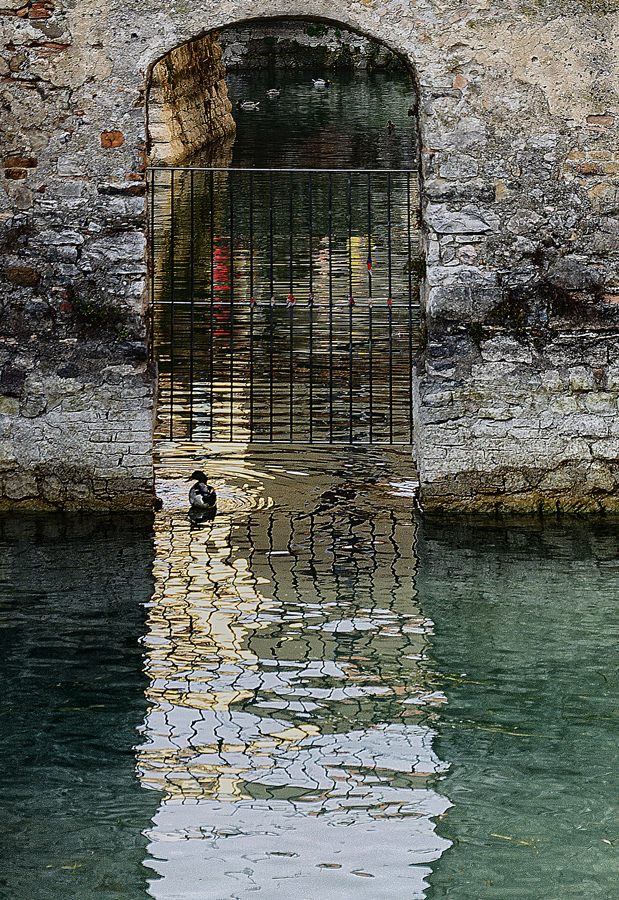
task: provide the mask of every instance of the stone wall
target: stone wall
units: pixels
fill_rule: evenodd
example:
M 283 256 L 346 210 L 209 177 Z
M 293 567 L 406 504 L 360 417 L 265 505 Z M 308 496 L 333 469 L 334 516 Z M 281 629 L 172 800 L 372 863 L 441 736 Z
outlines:
M 2 303 L 0 323 L 0 509 L 17 505 L 40 508 L 104 508 L 151 507 L 154 495 L 152 456 L 155 371 L 147 361 L 142 309 L 98 297 L 93 285 L 102 267 L 108 278 L 130 279 L 132 269 L 143 269 L 143 237 L 129 245 L 126 235 L 101 232 L 85 251 L 81 234 L 60 225 L 38 234 L 36 246 L 30 229 L 10 231 L 7 236 L 13 241 L 9 262 L 16 263 L 4 273 L 15 292 L 12 304 Z M 31 248 L 38 247 L 51 273 L 78 267 L 91 273 L 76 285 L 54 290 L 54 276 L 50 273 L 47 290 L 32 297 L 33 266 L 19 254 L 29 236 Z
M 475 65 L 458 66 L 450 89 L 436 95 L 421 111 L 429 132 L 422 157 L 427 277 L 423 293 L 426 318 L 425 348 L 417 363 L 415 434 L 423 506 L 427 511 L 456 510 L 575 512 L 618 510 L 619 452 L 617 417 L 619 398 L 619 252 L 616 207 L 619 161 L 616 125 L 617 103 L 610 77 L 615 65 L 608 59 L 597 73 L 590 69 L 588 87 L 582 93 L 568 76 L 561 94 L 554 85 L 543 94 L 533 79 L 542 60 L 553 72 L 557 64 L 550 51 L 527 41 L 532 63 L 525 82 L 516 82 L 505 56 L 498 65 L 478 50 Z M 564 57 L 564 74 L 585 51 L 575 38 L 584 26 L 561 19 L 573 36 L 571 47 L 559 43 L 558 22 L 548 23 L 542 32 L 556 40 L 552 54 Z M 608 47 L 617 39 L 616 24 L 597 22 Z M 515 58 L 519 41 L 502 37 Z
M 236 129 L 225 81 L 225 68 L 221 61 L 221 49 L 215 32 L 187 43 L 171 51 L 153 67 L 148 95 L 148 137 L 149 163 L 153 165 L 161 164 L 178 165 L 202 151 L 206 145 L 233 135 Z
M 425 509 L 610 509 L 616 506 L 619 451 L 616 434 L 619 315 L 619 255 L 617 241 L 619 0 L 540 0 L 533 6 L 489 0 L 228 0 L 133 3 L 129 0 L 4 0 L 0 15 L 0 141 L 4 175 L 0 182 L 0 376 L 6 386 L 0 420 L 2 488 L 8 501 L 24 488 L 29 503 L 47 475 L 92 485 L 78 502 L 152 500 L 149 425 L 156 383 L 147 363 L 146 259 L 144 185 L 147 138 L 145 98 L 153 66 L 176 48 L 219 29 L 261 19 L 311 19 L 379 41 L 407 62 L 413 74 L 410 103 L 418 109 L 421 156 L 420 215 L 426 257 L 424 350 L 416 367 L 415 452 Z M 62 398 L 66 384 L 97 400 L 71 412 Z M 122 383 L 122 401 L 103 412 L 99 386 Z M 91 308 L 103 331 L 84 327 Z
M 145 157 L 143 89 L 111 74 L 115 66 L 103 47 L 113 23 L 88 2 L 77 6 L 33 2 L 25 5 L 8 0 L 0 14 L 2 38 L 0 136 L 3 166 L 0 193 L 0 508 L 13 505 L 63 507 L 151 507 L 154 497 L 152 441 L 156 378 L 148 359 L 146 306 Z
M 223 53 L 223 61 L 227 69 L 271 68 L 276 69 L 313 68 L 317 70 L 325 68 L 349 68 L 373 70 L 382 70 L 400 67 L 402 63 L 386 46 L 363 36 L 339 27 L 314 21 L 294 20 L 274 23 L 254 21 L 243 26 L 228 28 L 221 33 L 219 39 Z

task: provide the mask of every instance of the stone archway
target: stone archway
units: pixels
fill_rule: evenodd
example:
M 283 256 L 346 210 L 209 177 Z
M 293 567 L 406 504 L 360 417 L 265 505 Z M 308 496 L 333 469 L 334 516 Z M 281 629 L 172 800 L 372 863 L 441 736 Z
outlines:
M 563 13 L 543 2 L 534 12 L 481 7 L 473 13 L 453 0 L 439 7 L 391 0 L 232 2 L 133 5 L 90 0 L 80 3 L 10 0 L 0 14 L 3 86 L 1 120 L 4 172 L 0 194 L 2 321 L 0 424 L 1 502 L 58 505 L 148 505 L 153 498 L 152 421 L 155 381 L 146 359 L 145 152 L 144 96 L 149 69 L 172 49 L 227 25 L 255 18 L 300 17 L 337 22 L 386 44 L 410 63 L 419 95 L 419 126 L 422 155 L 422 220 L 427 266 L 423 296 L 428 337 L 417 367 L 416 453 L 425 508 L 599 509 L 616 507 L 619 452 L 614 421 L 619 393 L 617 330 L 619 275 L 615 210 L 618 182 L 616 66 L 619 24 L 615 0 L 596 13 L 584 2 Z

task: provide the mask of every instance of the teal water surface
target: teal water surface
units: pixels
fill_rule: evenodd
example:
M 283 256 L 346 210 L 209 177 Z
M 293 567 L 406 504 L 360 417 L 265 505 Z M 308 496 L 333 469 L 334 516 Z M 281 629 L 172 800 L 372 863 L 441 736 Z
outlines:
M 619 527 L 592 523 L 577 525 L 526 525 L 508 528 L 425 524 L 419 545 L 419 602 L 436 623 L 429 655 L 437 686 L 446 694 L 434 749 L 451 764 L 443 786 L 452 803 L 438 830 L 455 843 L 435 866 L 430 897 L 482 900 L 493 898 L 610 898 L 616 896 L 619 863 Z
M 360 451 L 238 454 L 162 446 L 159 489 L 165 505 L 153 524 L 149 518 L 27 516 L 2 519 L 0 531 L 1 725 L 0 766 L 2 772 L 0 897 L 4 900 L 94 898 L 233 900 L 252 896 L 299 898 L 447 898 L 451 900 L 613 898 L 619 873 L 619 653 L 619 530 L 613 523 L 488 525 L 418 522 L 412 507 L 403 454 Z M 221 501 L 215 521 L 200 523 L 187 517 L 185 475 L 197 463 L 207 466 Z

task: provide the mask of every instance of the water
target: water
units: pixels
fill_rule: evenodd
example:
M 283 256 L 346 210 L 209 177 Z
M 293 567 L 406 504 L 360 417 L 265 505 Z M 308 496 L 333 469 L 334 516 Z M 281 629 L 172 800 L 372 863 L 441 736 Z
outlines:
M 153 522 L 149 517 L 4 517 L 0 523 L 0 620 L 2 635 L 0 898 L 33 898 L 221 900 L 253 896 L 478 900 L 614 897 L 618 873 L 619 531 L 613 523 L 552 526 L 532 523 L 502 527 L 418 521 L 411 507 L 405 456 L 392 451 L 270 452 L 162 444 L 158 487 L 165 504 Z M 220 496 L 220 511 L 212 523 L 193 522 L 186 513 L 186 477 L 195 465 L 205 465 Z
M 236 167 L 289 167 L 323 169 L 333 168 L 416 169 L 418 164 L 416 117 L 408 114 L 416 102 L 412 81 L 406 72 L 374 73 L 357 72 L 314 73 L 297 70 L 259 71 L 238 73 L 228 72 L 226 81 L 237 127 L 236 138 L 230 151 L 229 164 Z M 248 110 L 235 108 L 238 100 L 259 101 L 259 108 Z M 330 78 L 330 83 L 324 88 L 313 87 L 313 78 Z M 280 97 L 270 99 L 266 94 L 267 89 L 281 87 Z M 389 121 L 396 127 L 390 130 Z

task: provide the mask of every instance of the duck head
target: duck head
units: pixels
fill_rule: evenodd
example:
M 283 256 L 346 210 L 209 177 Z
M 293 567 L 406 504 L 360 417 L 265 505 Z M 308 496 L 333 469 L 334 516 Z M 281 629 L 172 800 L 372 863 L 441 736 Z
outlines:
M 207 475 L 200 470 L 195 470 L 187 479 L 187 481 L 196 481 L 200 483 L 207 484 Z

